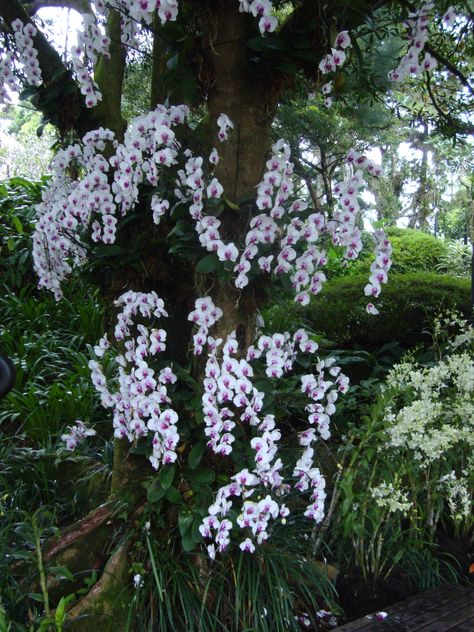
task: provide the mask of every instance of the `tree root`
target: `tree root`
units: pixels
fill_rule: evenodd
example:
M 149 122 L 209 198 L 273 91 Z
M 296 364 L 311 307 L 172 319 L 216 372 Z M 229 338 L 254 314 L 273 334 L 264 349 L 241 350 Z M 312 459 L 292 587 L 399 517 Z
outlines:
M 66 624 L 63 628 L 69 632 L 116 632 L 126 632 L 130 605 L 133 593 L 129 573 L 128 544 L 124 542 L 113 554 L 108 561 L 100 578 L 87 594 L 75 605 L 68 611 Z
M 92 511 L 79 521 L 63 530 L 59 541 L 53 538 L 47 545 L 43 553 L 44 560 L 48 561 L 57 556 L 60 556 L 72 548 L 81 545 L 81 541 L 95 533 L 97 530 L 111 528 L 111 520 L 116 510 L 112 502 L 108 502 Z
M 50 574 L 47 579 L 48 592 L 53 602 L 57 601 L 63 596 L 73 593 L 84 586 L 83 582 L 86 577 L 91 575 L 93 571 L 100 571 L 107 562 L 116 526 L 113 519 L 116 508 L 113 503 L 107 503 L 92 511 L 85 517 L 61 532 L 60 538 L 53 538 L 46 543 L 43 554 L 43 560 L 47 565 L 57 567 L 64 567 L 74 576 L 74 580 L 66 580 Z

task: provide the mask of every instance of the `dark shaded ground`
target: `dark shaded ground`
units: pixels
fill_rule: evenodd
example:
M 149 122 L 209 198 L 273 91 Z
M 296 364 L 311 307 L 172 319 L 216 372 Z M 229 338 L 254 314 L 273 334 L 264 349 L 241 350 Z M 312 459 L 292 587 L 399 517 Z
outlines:
M 365 580 L 358 569 L 349 569 L 347 573 L 341 572 L 338 577 L 336 585 L 339 596 L 339 603 L 346 615 L 344 619 L 338 621 L 339 625 L 353 620 L 374 612 L 382 610 L 419 592 L 416 587 L 410 584 L 407 575 L 400 566 L 393 571 L 387 580 L 381 580 L 375 583 Z M 458 565 L 459 581 L 463 583 L 468 582 L 474 585 L 474 550 L 472 538 L 468 536 L 456 538 L 444 533 L 438 533 L 438 540 L 439 546 L 438 555 L 450 556 L 453 566 Z
M 386 581 L 380 581 L 375 583 L 366 581 L 358 570 L 354 569 L 348 573 L 339 575 L 336 587 L 339 594 L 339 604 L 346 614 L 344 622 L 353 620 L 373 612 L 378 611 L 414 595 L 417 591 L 409 585 L 406 578 L 400 570 L 394 571 Z

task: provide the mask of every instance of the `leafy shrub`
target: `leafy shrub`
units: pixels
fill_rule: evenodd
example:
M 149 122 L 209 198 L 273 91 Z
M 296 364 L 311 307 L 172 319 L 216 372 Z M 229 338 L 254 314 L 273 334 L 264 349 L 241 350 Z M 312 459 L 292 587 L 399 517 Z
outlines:
M 21 177 L 15 177 L 0 183 L 0 273 L 3 282 L 7 283 L 13 288 L 23 287 L 27 284 L 36 284 L 37 280 L 33 273 L 31 250 L 31 236 L 35 214 L 33 206 L 41 200 L 41 190 L 44 183 L 32 181 Z
M 435 544 L 438 526 L 459 535 L 472 533 L 473 446 L 472 435 L 473 426 L 474 328 L 452 314 L 435 321 L 435 344 L 439 354 L 436 362 L 426 367 L 414 361 L 410 353 L 390 371 L 377 400 L 362 423 L 354 424 L 340 448 L 342 467 L 335 494 L 338 501 L 337 522 L 342 531 L 341 538 L 352 538 L 357 564 L 366 576 L 387 573 L 393 564 L 416 551 L 422 554 L 425 543 Z M 460 333 L 443 346 L 439 339 L 455 325 Z M 426 584 L 430 578 L 419 576 L 418 581 Z
M 295 321 L 346 347 L 363 346 L 367 349 L 374 349 L 394 340 L 406 348 L 431 343 L 430 335 L 426 330 L 432 320 L 441 310 L 456 309 L 468 318 L 472 311 L 469 280 L 444 275 L 424 272 L 418 273 L 391 275 L 376 304 L 381 313 L 376 316 L 368 315 L 365 309 L 367 299 L 363 292 L 368 278 L 362 274 L 340 278 L 326 283 L 321 293 L 307 308 L 303 308 L 288 300 L 274 305 L 263 313 L 265 327 L 270 331 L 284 330 L 294 326 Z
M 144 537 L 137 550 L 142 560 L 134 565 L 143 583 L 136 592 L 134 603 L 137 617 L 138 629 L 165 632 L 169 630 L 240 632 L 269 632 L 298 631 L 302 629 L 301 621 L 307 619 L 316 627 L 317 613 L 323 605 L 333 610 L 335 593 L 325 566 L 314 561 L 308 553 L 309 541 L 304 539 L 301 524 L 291 524 L 295 534 L 290 538 L 277 529 L 273 536 L 273 541 L 251 555 L 239 552 L 213 561 L 212 572 L 206 569 L 206 561 L 200 553 L 189 555 L 176 548 L 171 537 L 156 539 L 143 528 Z
M 90 381 L 87 346 L 96 342 L 103 327 L 103 309 L 96 294 L 90 294 L 86 288 L 75 288 L 74 294 L 56 303 L 52 296 L 43 296 L 41 300 L 32 295 L 28 288 L 17 295 L 7 289 L 0 301 L 0 336 L 2 349 L 12 360 L 16 369 L 16 384 L 11 393 L 3 400 L 0 415 L 0 432 L 6 427 L 15 432 L 25 432 L 27 436 L 43 445 L 48 442 L 51 436 L 58 436 L 66 425 L 73 423 L 78 418 L 100 418 L 102 414 L 98 406 L 97 397 Z
M 446 241 L 446 250 L 436 267 L 438 271 L 462 277 L 468 277 L 471 271 L 472 251 L 472 247 L 459 241 Z
M 393 248 L 392 258 L 393 262 L 391 272 L 394 273 L 406 273 L 426 271 L 431 271 L 437 269 L 446 254 L 447 247 L 444 241 L 422 231 L 407 228 L 389 227 L 386 231 Z M 352 272 L 368 272 L 373 259 L 367 254 L 360 260 L 355 262 L 351 267 Z
M 386 230 L 393 248 L 392 260 L 393 258 L 392 272 L 399 273 L 405 273 L 421 271 L 432 271 L 440 261 L 446 250 L 446 246 L 443 241 L 427 233 L 413 229 L 392 227 Z

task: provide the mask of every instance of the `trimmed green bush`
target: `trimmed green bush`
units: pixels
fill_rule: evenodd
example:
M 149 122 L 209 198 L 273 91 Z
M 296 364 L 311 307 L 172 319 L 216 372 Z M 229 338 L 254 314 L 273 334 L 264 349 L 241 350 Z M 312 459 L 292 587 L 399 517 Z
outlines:
M 393 258 L 392 273 L 406 273 L 422 271 L 433 271 L 441 261 L 447 250 L 445 243 L 441 240 L 431 235 L 418 230 L 392 227 L 387 232 L 393 248 L 392 260 Z
M 437 270 L 444 260 L 447 252 L 447 246 L 444 241 L 422 231 L 407 228 L 389 227 L 386 231 L 393 248 L 392 261 L 393 259 L 392 273 L 406 273 Z M 368 272 L 373 258 L 366 249 L 366 254 L 360 261 L 356 261 L 352 267 L 354 272 Z
M 431 343 L 431 338 L 427 329 L 434 316 L 442 310 L 456 309 L 466 317 L 472 316 L 469 280 L 433 273 L 421 272 L 417 273 L 390 275 L 388 284 L 384 286 L 381 295 L 375 302 L 380 312 L 377 316 L 368 315 L 365 309 L 368 300 L 364 293 L 364 287 L 368 281 L 367 276 L 360 274 L 336 279 L 327 283 L 320 295 L 314 298 L 308 307 L 302 308 L 289 300 L 274 305 L 263 313 L 266 330 L 273 331 L 292 330 L 297 323 L 307 327 L 344 347 L 362 346 L 366 349 L 374 349 L 388 342 L 396 341 L 405 348 Z

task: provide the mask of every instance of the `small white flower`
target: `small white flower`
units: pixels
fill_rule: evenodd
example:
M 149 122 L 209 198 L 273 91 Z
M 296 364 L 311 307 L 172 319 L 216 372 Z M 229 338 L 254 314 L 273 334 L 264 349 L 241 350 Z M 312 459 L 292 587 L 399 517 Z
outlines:
M 140 588 L 143 584 L 143 577 L 141 576 L 142 575 L 138 573 L 134 575 L 133 579 L 134 587 L 136 588 Z

